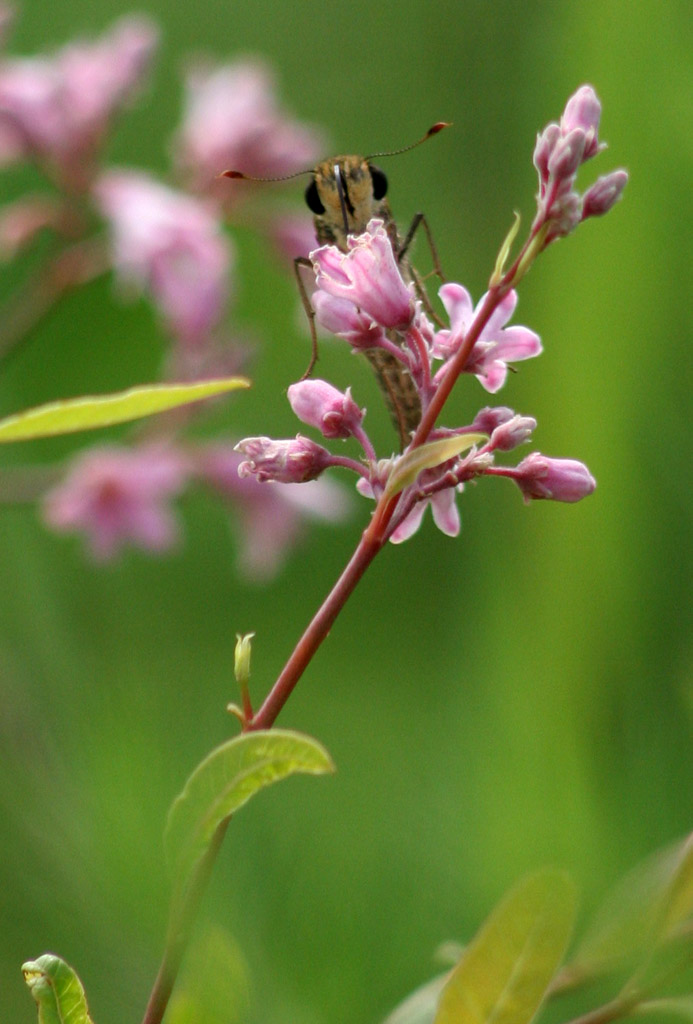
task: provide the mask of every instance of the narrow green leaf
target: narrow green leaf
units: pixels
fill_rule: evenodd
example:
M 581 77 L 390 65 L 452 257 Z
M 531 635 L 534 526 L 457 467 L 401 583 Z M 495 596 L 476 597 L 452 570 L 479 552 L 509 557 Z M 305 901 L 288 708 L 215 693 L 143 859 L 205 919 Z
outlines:
M 454 457 L 476 444 L 488 440 L 487 435 L 480 433 L 456 435 L 424 444 L 404 454 L 394 465 L 386 484 L 385 493 L 386 497 L 393 497 L 406 487 L 412 484 L 423 470 L 433 468 Z
M 189 778 L 182 792 L 175 800 L 170 810 L 164 839 L 169 870 L 176 889 L 185 885 L 192 871 L 206 851 L 218 826 L 262 788 L 296 773 L 321 774 L 334 771 L 333 763 L 324 748 L 315 739 L 293 732 L 274 729 L 248 733 L 234 738 L 214 750 L 202 761 Z
M 18 413 L 0 420 L 0 442 L 21 441 L 70 433 L 108 426 L 145 417 L 237 389 L 250 387 L 250 382 L 243 377 L 219 379 L 178 384 L 157 384 L 138 386 L 121 392 L 56 401 Z
M 518 233 L 521 221 L 520 215 L 516 210 L 514 213 L 514 222 L 504 240 L 497 257 L 493 273 L 489 283 L 492 286 L 496 285 L 501 279 L 505 270 L 505 266 L 513 243 Z
M 84 989 L 76 973 L 65 961 L 53 954 L 44 954 L 34 961 L 27 961 L 21 966 L 24 978 L 38 1007 L 38 1024 L 93 1024 L 88 1011 Z
M 677 928 L 693 914 L 693 836 L 659 851 L 637 866 L 615 885 L 593 920 L 569 965 L 571 969 L 588 975 L 608 971 L 651 950 L 659 943 L 673 937 Z
M 547 870 L 535 874 L 520 882 L 500 903 L 465 950 L 443 990 L 434 1024 L 526 1024 L 535 1016 L 545 997 L 549 985 L 561 962 L 570 936 L 575 913 L 575 896 L 573 884 L 563 872 Z

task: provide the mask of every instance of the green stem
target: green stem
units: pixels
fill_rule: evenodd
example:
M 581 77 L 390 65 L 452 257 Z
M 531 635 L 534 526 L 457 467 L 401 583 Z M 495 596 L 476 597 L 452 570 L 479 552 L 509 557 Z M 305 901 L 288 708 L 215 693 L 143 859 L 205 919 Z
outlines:
M 621 995 L 600 1007 L 571 1020 L 566 1024 L 608 1024 L 612 1021 L 629 1014 L 632 1010 L 642 999 L 641 993 L 634 992 L 628 995 Z
M 230 820 L 229 817 L 218 826 L 210 844 L 195 870 L 192 878 L 179 906 L 172 906 L 164 954 L 153 986 L 143 1019 L 141 1024 L 160 1024 L 165 1013 L 197 913 Z

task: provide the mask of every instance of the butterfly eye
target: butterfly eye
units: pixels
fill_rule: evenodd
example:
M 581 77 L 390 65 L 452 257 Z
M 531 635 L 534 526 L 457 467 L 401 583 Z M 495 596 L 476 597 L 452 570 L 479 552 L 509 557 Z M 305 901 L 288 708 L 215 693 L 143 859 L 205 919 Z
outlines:
M 381 169 L 373 165 L 369 166 L 373 187 L 373 196 L 376 201 L 384 198 L 387 192 L 388 184 L 387 177 Z
M 325 208 L 321 201 L 318 191 L 315 179 L 312 179 L 305 191 L 305 200 L 308 207 L 313 213 L 319 215 L 325 213 Z

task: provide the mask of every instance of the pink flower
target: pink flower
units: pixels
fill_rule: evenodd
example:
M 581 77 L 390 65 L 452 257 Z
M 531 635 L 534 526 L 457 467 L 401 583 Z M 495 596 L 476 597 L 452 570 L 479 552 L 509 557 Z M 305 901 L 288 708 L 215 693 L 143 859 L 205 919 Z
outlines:
M 318 429 L 327 438 L 346 438 L 359 433 L 365 412 L 359 408 L 351 397 L 350 388 L 343 393 L 325 381 L 318 379 L 298 381 L 288 388 L 289 401 L 296 416 L 303 422 Z
M 384 328 L 404 330 L 411 325 L 415 312 L 412 290 L 402 279 L 390 239 L 381 220 L 374 219 L 369 222 L 366 232 L 359 236 L 348 236 L 348 253 L 343 253 L 335 246 L 323 246 L 311 253 L 316 275 L 318 288 L 337 298 L 347 300 Z
M 491 393 L 497 392 L 505 383 L 508 363 L 530 358 L 539 355 L 543 349 L 537 334 L 525 327 L 520 326 L 504 327 L 513 314 L 517 303 L 517 293 L 513 290 L 504 297 L 494 311 L 475 344 L 465 368 L 467 372 L 475 373 L 485 389 Z M 484 295 L 475 309 L 469 294 L 463 286 L 450 282 L 440 288 L 439 295 L 450 317 L 451 327 L 436 334 L 433 349 L 434 357 L 447 359 L 452 358 L 463 342 L 468 328 L 485 300 Z M 444 372 L 444 365 L 435 376 L 439 379 Z
M 427 499 L 418 502 L 411 511 L 392 533 L 389 539 L 394 544 L 402 543 L 411 537 L 420 527 L 426 508 L 430 505 L 435 524 L 441 532 L 448 536 L 454 537 L 458 535 L 460 530 L 460 520 L 459 511 L 456 504 L 456 489 L 449 487 L 439 491 Z
M 148 290 L 171 330 L 183 344 L 194 348 L 204 343 L 218 324 L 227 302 L 232 255 L 229 242 L 223 233 L 217 219 L 201 200 L 166 187 L 143 174 L 132 171 L 112 171 L 102 176 L 95 189 L 96 198 L 104 214 L 111 221 L 115 268 L 124 281 Z
M 238 469 L 243 458 L 228 444 L 217 444 L 205 447 L 199 458 L 199 471 L 202 478 L 229 499 L 231 512 L 238 521 L 240 533 L 238 556 L 240 570 L 250 578 L 261 581 L 274 576 L 282 566 L 289 552 L 303 538 L 307 521 L 313 519 L 334 523 L 343 521 L 351 506 L 342 487 L 324 478 L 299 484 L 285 484 L 278 486 L 260 482 L 253 476 L 239 477 Z
M 384 329 L 373 321 L 370 316 L 363 312 L 348 299 L 336 297 L 326 291 L 318 290 L 313 293 L 311 300 L 317 322 L 328 331 L 348 341 L 354 348 L 363 349 L 377 347 L 384 338 Z
M 442 487 L 427 497 L 419 497 L 408 512 L 397 524 L 388 539 L 393 543 L 398 544 L 407 540 L 417 532 L 423 519 L 426 509 L 430 506 L 435 524 L 446 536 L 457 536 L 460 529 L 460 518 L 456 503 L 456 493 L 463 491 L 463 484 L 459 483 L 456 478 L 450 477 Z M 370 480 L 361 477 L 356 485 L 357 491 L 365 497 L 375 498 L 385 485 L 393 467 L 393 460 L 382 460 L 378 464 Z M 456 464 L 456 460 L 450 460 L 445 467 L 441 467 L 421 473 L 413 489 L 418 491 L 445 478 L 447 470 L 451 470 Z M 407 490 L 402 494 L 402 499 L 406 502 Z
M 183 122 L 175 141 L 177 159 L 196 189 L 207 189 L 224 169 L 230 168 L 255 177 L 281 177 L 314 165 L 323 145 L 314 130 L 293 120 L 279 108 L 275 94 L 274 80 L 269 67 L 259 60 L 244 59 L 237 62 L 197 69 L 188 75 Z M 225 181 L 223 194 L 228 197 L 230 191 Z
M 583 463 L 570 459 L 552 459 L 534 451 L 519 464 L 512 473 L 512 477 L 520 488 L 527 503 L 532 499 L 547 499 L 571 503 L 576 502 L 593 493 L 596 487 L 596 481 Z
M 157 553 L 171 546 L 177 538 L 177 525 L 166 502 L 183 489 L 188 475 L 186 461 L 174 450 L 156 446 L 133 449 L 116 446 L 103 446 L 90 449 L 75 458 L 62 482 L 44 496 L 43 515 L 48 525 L 59 531 L 84 533 L 92 556 L 99 561 L 109 560 L 128 543 Z
M 314 479 L 322 473 L 327 466 L 331 464 L 331 457 L 328 451 L 308 438 L 298 435 L 293 439 L 272 439 L 268 437 L 251 437 L 243 439 L 235 446 L 235 450 L 245 457 L 238 468 L 239 477 L 255 475 L 260 482 L 301 483 Z
M 118 21 L 110 31 L 94 42 L 69 43 L 53 56 L 6 60 L 0 64 L 0 164 L 31 156 L 53 164 L 65 178 L 77 187 L 84 187 L 92 171 L 93 158 L 114 114 L 128 99 L 147 71 L 157 40 L 157 30 L 147 18 L 129 16 Z

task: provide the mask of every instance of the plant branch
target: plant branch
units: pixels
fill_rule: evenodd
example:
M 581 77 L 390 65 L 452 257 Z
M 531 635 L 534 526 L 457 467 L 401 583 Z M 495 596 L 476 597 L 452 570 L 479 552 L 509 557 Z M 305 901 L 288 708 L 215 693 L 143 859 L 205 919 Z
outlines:
M 336 583 L 305 631 L 261 707 L 248 725 L 249 730 L 264 729 L 272 726 L 305 669 L 320 645 L 327 636 L 336 618 L 367 569 L 384 544 L 382 537 L 373 537 L 368 530 L 363 535 L 353 555 Z
M 164 953 L 141 1024 L 160 1024 L 166 1010 L 179 970 L 192 927 L 229 823 L 229 817 L 218 826 L 210 844 L 197 867 L 179 906 L 173 902 Z
M 370 522 L 345 568 L 304 632 L 260 708 L 250 720 L 245 715 L 244 730 L 249 731 L 271 728 L 316 652 L 329 633 L 334 622 L 366 571 L 386 542 L 388 526 L 398 505 L 400 496 L 383 494 L 377 504 Z M 180 912 L 173 913 L 164 954 L 142 1024 L 160 1024 L 178 973 L 191 928 L 228 824 L 228 819 L 218 829 L 204 859 L 199 865 Z M 425 443 L 458 377 L 464 369 L 474 345 L 496 307 L 511 286 L 508 274 L 499 283 L 491 286 L 484 302 L 469 330 L 463 344 L 457 353 L 424 414 L 412 441 L 412 449 Z M 623 999 L 614 1003 L 619 1008 L 612 1016 L 590 1017 L 576 1021 L 571 1024 L 606 1024 L 622 1013 Z

